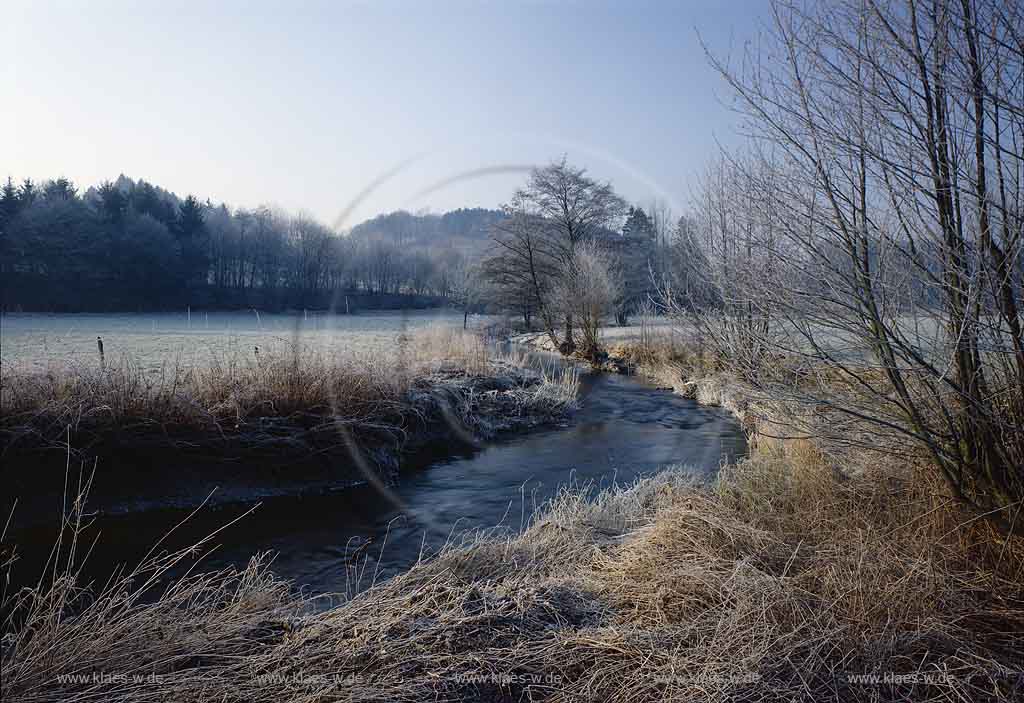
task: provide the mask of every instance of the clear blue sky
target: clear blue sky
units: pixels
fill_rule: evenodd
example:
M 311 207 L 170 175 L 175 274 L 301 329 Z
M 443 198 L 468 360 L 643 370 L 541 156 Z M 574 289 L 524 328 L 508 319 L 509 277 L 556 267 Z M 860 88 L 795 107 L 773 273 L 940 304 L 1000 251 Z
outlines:
M 725 104 L 729 92 L 706 62 L 696 31 L 719 53 L 734 53 L 756 36 L 767 12 L 763 2 L 699 0 L 670 2 L 230 2 L 3 1 L 3 93 L 0 111 L 0 176 L 41 179 L 65 175 L 84 187 L 121 174 L 144 178 L 183 195 L 190 192 L 238 207 L 272 203 L 332 222 L 359 193 L 386 174 L 399 170 L 363 200 L 346 224 L 396 208 L 445 210 L 463 206 L 497 206 L 524 178 L 520 172 L 502 169 L 545 162 L 564 153 L 637 203 L 660 197 L 678 207 L 687 200 L 694 178 L 719 142 L 733 142 L 736 119 Z

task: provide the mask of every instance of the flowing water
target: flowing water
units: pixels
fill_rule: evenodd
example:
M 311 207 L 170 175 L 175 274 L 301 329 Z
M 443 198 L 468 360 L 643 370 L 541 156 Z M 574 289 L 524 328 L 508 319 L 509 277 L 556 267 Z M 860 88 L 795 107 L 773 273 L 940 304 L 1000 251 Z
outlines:
M 255 552 L 275 551 L 274 571 L 317 593 L 344 591 L 354 586 L 352 564 L 366 558 L 366 579 L 386 577 L 412 565 L 424 553 L 433 552 L 459 531 L 495 527 L 518 531 L 534 509 L 569 484 L 601 486 L 630 481 L 672 465 L 683 465 L 698 480 L 711 480 L 721 463 L 745 452 L 745 438 L 735 419 L 721 409 L 704 407 L 632 377 L 583 373 L 579 409 L 559 427 L 504 438 L 405 470 L 397 486 L 385 493 L 368 486 L 310 498 L 281 497 L 262 501 L 253 511 L 216 535 L 217 549 L 203 560 L 206 568 L 244 564 Z M 97 577 L 107 574 L 116 563 L 136 561 L 163 534 L 189 513 L 169 508 L 132 514 L 100 516 L 89 529 L 101 535 L 86 572 Z M 187 545 L 252 509 L 255 503 L 202 509 L 163 544 L 170 548 Z M 34 527 L 12 535 L 31 570 L 32 557 L 45 555 L 53 539 L 53 528 Z

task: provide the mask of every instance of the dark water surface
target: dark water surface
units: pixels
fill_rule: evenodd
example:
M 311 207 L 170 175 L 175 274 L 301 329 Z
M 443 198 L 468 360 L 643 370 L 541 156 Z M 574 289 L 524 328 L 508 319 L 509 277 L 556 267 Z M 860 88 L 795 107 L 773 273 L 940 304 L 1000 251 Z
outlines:
M 377 571 L 380 578 L 410 567 L 423 551 L 437 550 L 455 531 L 501 525 L 517 531 L 533 510 L 569 482 L 607 485 L 614 481 L 625 482 L 673 464 L 687 465 L 697 478 L 712 479 L 720 464 L 745 452 L 745 439 L 736 421 L 723 409 L 704 407 L 633 378 L 607 374 L 582 374 L 580 408 L 563 426 L 503 439 L 405 472 L 390 496 L 367 486 L 310 498 L 281 497 L 262 501 L 254 511 L 216 536 L 217 549 L 203 560 L 203 570 L 245 564 L 253 554 L 268 550 L 275 552 L 274 571 L 315 593 L 346 591 L 353 586 L 353 562 L 369 556 L 364 583 Z M 99 516 L 88 531 L 100 537 L 85 572 L 102 581 L 119 562 L 135 563 L 159 537 L 190 513 L 168 508 L 127 515 Z M 164 545 L 173 548 L 186 546 L 252 508 L 252 504 L 203 509 L 172 534 Z M 36 527 L 9 536 L 24 557 L 19 569 L 22 579 L 35 570 L 52 545 L 55 528 Z

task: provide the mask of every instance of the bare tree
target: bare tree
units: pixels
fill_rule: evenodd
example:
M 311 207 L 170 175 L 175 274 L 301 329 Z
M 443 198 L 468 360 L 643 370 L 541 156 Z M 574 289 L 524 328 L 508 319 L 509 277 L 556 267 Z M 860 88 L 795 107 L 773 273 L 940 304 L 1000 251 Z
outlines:
M 616 302 L 621 296 L 622 282 L 608 249 L 593 241 L 583 241 L 576 246 L 571 259 L 555 284 L 554 291 L 557 309 L 562 315 L 576 320 L 580 330 L 582 354 L 589 359 L 596 359 L 600 353 L 599 337 L 601 328 L 608 317 L 613 314 Z
M 623 215 L 626 205 L 609 184 L 596 181 L 588 177 L 584 169 L 572 167 L 564 159 L 533 170 L 526 185 L 517 191 L 505 209 L 507 218 L 495 226 L 495 250 L 485 266 L 489 276 L 500 285 L 513 285 L 529 291 L 533 303 L 552 342 L 568 354 L 575 348 L 572 313 L 556 314 L 557 302 L 552 295 L 559 277 L 571 269 L 577 247 L 582 243 L 596 238 Z M 560 323 L 564 323 L 564 340 L 559 341 L 557 331 Z
M 884 448 L 883 435 L 914 442 L 928 454 L 955 496 L 1005 531 L 1024 533 L 1018 514 L 1024 494 L 1024 358 L 1020 310 L 1024 153 L 1024 104 L 1020 90 L 1024 51 L 1024 19 L 1019 5 L 991 0 L 846 0 L 825 4 L 773 3 L 773 29 L 762 54 L 748 54 L 736 69 L 712 59 L 733 87 L 755 143 L 742 158 L 730 157 L 706 183 L 698 220 L 706 223 L 704 243 L 715 272 L 711 281 L 722 304 L 690 313 L 693 319 L 756 387 L 807 405 L 805 431 L 865 447 Z
M 463 326 L 465 330 L 468 325 L 468 316 L 473 307 L 481 302 L 485 288 L 484 281 L 479 268 L 463 259 L 460 266 L 451 271 L 451 290 L 450 299 L 463 311 Z

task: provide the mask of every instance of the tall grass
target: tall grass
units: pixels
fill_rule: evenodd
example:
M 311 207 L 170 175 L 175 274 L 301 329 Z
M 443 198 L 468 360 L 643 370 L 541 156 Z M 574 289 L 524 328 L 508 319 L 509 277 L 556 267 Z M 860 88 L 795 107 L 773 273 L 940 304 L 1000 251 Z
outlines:
M 440 554 L 319 614 L 302 614 L 306 604 L 270 575 L 265 562 L 255 561 L 243 572 L 188 577 L 149 606 L 136 596 L 144 579 L 117 580 L 95 595 L 84 595 L 72 578 L 51 580 L 20 596 L 22 618 L 10 622 L 4 649 L 3 700 L 133 701 L 180 700 L 320 701 L 331 700 L 770 701 L 774 700 L 925 701 L 1006 701 L 1018 696 L 1024 644 L 1024 542 L 999 536 L 983 521 L 969 518 L 911 454 L 824 453 L 812 440 L 777 439 L 756 432 L 751 457 L 723 469 L 715 486 L 693 485 L 685 472 L 668 471 L 629 486 L 597 491 L 585 486 L 567 489 L 532 517 L 523 532 L 481 531 L 455 539 Z M 59 673 L 94 672 L 154 672 L 155 681 L 61 682 Z
M 163 556 L 93 595 L 82 593 L 72 578 L 56 578 L 19 597 L 22 614 L 4 645 L 4 700 L 131 701 L 184 700 L 499 700 L 762 701 L 766 700 L 999 701 L 1013 697 L 1024 629 L 1024 552 L 1019 542 L 995 542 L 979 523 L 965 524 L 955 506 L 915 479 L 913 466 L 894 474 L 891 466 L 867 466 L 846 480 L 809 445 L 765 443 L 747 460 L 724 471 L 716 487 L 694 487 L 684 473 L 667 472 L 628 487 L 607 490 L 567 489 L 536 515 L 522 534 L 480 533 L 452 542 L 441 554 L 320 614 L 303 614 L 307 604 L 269 573 L 265 561 L 254 560 L 245 571 L 189 576 L 166 590 L 154 604 L 140 598 L 150 575 L 177 556 Z M 149 679 L 67 681 L 66 673 L 153 674 Z
M 307 422 L 310 418 L 327 417 L 354 427 L 397 429 L 403 427 L 416 412 L 409 399 L 410 391 L 440 378 L 509 375 L 512 360 L 494 356 L 478 335 L 451 328 L 429 328 L 399 340 L 393 348 L 343 357 L 330 356 L 287 342 L 255 349 L 250 355 L 215 358 L 209 365 L 193 367 L 171 365 L 149 373 L 127 356 L 103 366 L 76 366 L 40 374 L 6 372 L 0 382 L 0 432 L 4 445 L 63 444 L 69 431 L 79 437 L 79 447 L 99 433 L 203 433 L 214 436 L 241 431 L 261 420 Z M 541 385 L 530 392 L 567 404 L 575 393 L 570 377 Z M 523 402 L 531 401 L 531 395 L 523 394 Z
M 169 571 L 212 547 L 216 534 L 186 550 L 167 554 L 158 543 L 141 563 L 123 573 L 114 573 L 105 584 L 84 584 L 80 568 L 91 545 L 80 541 L 87 519 L 83 492 L 63 517 L 62 530 L 47 563 L 46 570 L 35 587 L 4 594 L 2 699 L 6 701 L 200 700 L 204 691 L 213 692 L 227 670 L 234 668 L 240 658 L 256 655 L 277 637 L 277 629 L 301 613 L 304 603 L 288 584 L 275 578 L 268 568 L 268 555 L 255 555 L 245 569 L 186 574 L 167 584 Z M 4 545 L 4 571 L 16 568 L 16 552 Z M 245 694 L 244 687 L 231 695 Z

